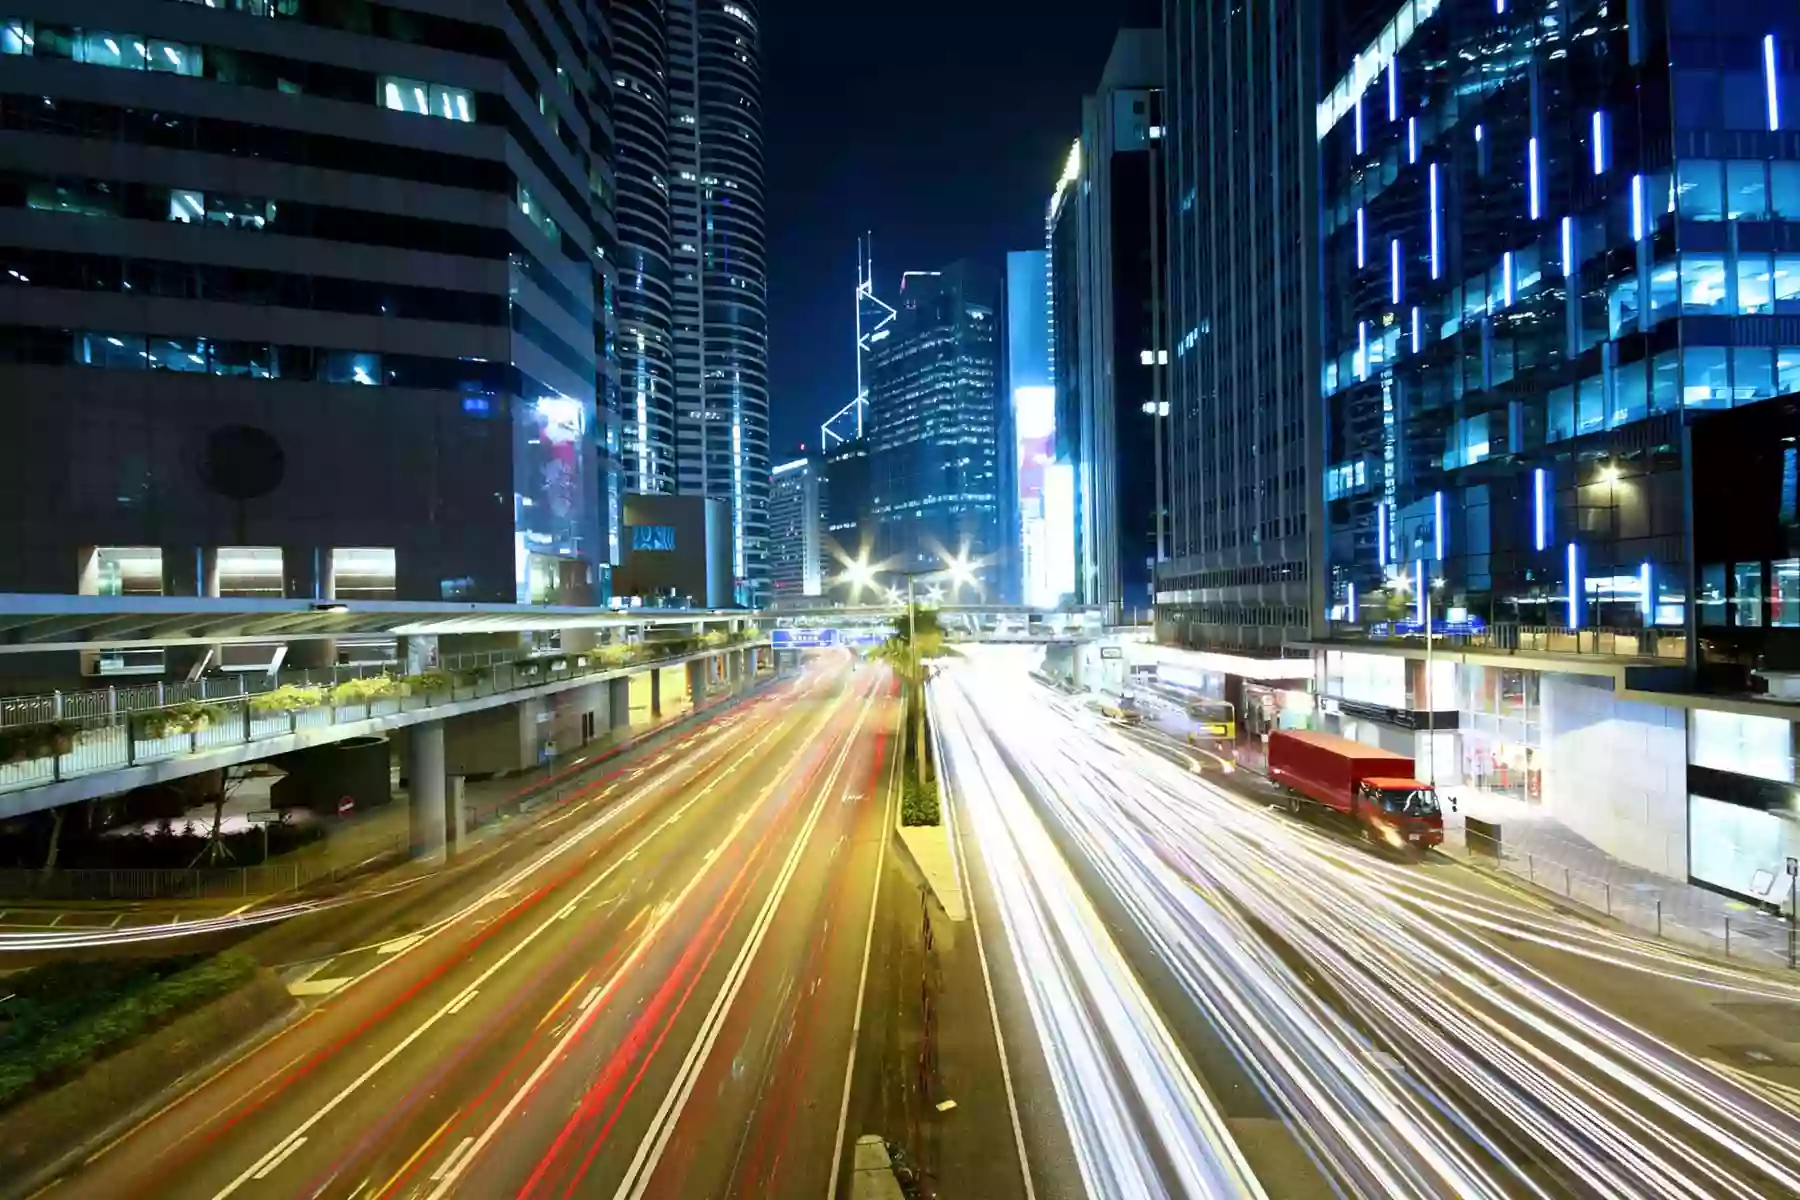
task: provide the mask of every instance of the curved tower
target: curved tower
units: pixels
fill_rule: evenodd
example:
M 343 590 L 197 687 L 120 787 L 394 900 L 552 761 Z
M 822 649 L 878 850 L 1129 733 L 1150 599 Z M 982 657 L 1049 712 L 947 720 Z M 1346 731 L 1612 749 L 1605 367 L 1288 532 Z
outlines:
M 673 311 L 670 182 L 671 113 L 669 108 L 667 14 L 663 0 L 612 0 L 608 6 L 614 54 L 613 120 L 617 135 L 615 215 L 618 243 L 616 307 L 621 451 L 627 491 L 664 493 L 676 490 L 676 413 L 672 339 Z
M 766 552 L 769 464 L 765 231 L 760 63 L 759 0 L 732 0 L 722 3 L 668 0 L 668 23 L 672 241 L 674 248 L 674 344 L 680 491 L 727 500 L 731 518 L 731 561 L 740 603 L 759 603 L 767 594 Z

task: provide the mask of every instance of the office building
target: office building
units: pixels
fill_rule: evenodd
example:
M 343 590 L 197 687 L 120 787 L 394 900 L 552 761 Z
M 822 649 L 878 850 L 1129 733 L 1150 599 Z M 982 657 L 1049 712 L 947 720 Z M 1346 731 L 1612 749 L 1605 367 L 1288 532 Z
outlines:
M 673 358 L 673 255 L 668 182 L 671 176 L 667 35 L 662 0 L 605 0 L 613 32 L 614 115 L 616 142 L 615 216 L 618 228 L 616 309 L 620 389 L 621 449 L 625 487 L 633 493 L 672 493 L 676 480 L 676 409 Z
M 1153 571 L 1158 554 L 1167 400 L 1163 393 L 1170 360 L 1162 309 L 1163 199 L 1162 43 L 1159 30 L 1121 30 L 1112 48 L 1097 91 L 1082 101 L 1082 131 L 1048 207 L 1047 240 L 1052 258 L 1056 462 L 1073 472 L 1075 499 L 1075 596 L 1079 602 L 1105 608 L 1112 619 L 1147 618 L 1154 604 Z
M 634 490 L 708 496 L 725 501 L 730 515 L 735 602 L 751 605 L 766 593 L 769 455 L 765 235 L 761 130 L 759 5 L 753 0 L 707 5 L 695 0 L 609 0 L 617 43 L 620 125 L 634 140 L 620 145 L 620 373 L 626 474 Z
M 1048 252 L 1035 250 L 1008 253 L 1005 298 L 1005 395 L 1010 401 L 1014 432 L 1011 447 L 1015 462 L 1017 523 L 1006 532 L 1016 548 L 1019 603 L 1052 608 L 1074 593 L 1073 468 L 1055 462 L 1056 394 L 1051 380 Z
M 732 604 L 730 512 L 724 501 L 707 497 L 660 494 L 634 494 L 626 496 L 622 534 L 624 549 L 616 575 L 614 603 L 617 607 L 722 608 Z
M 876 557 L 898 571 L 934 571 L 953 559 L 970 562 L 983 596 L 998 596 L 1009 556 L 1002 528 L 1000 444 L 1003 432 L 999 394 L 999 279 L 995 273 L 965 261 L 938 271 L 904 273 L 896 306 L 899 312 L 889 335 L 874 346 L 870 359 L 870 408 L 868 419 Z
M 1178 0 L 1165 5 L 1166 192 L 1169 224 L 1168 279 L 1170 483 L 1167 558 L 1157 573 L 1158 637 L 1197 648 L 1276 656 L 1285 642 L 1305 638 L 1323 601 L 1311 579 L 1319 521 L 1317 438 L 1319 282 L 1316 240 L 1317 4 L 1247 5 L 1214 0 Z
M 823 463 L 819 456 L 804 454 L 772 468 L 769 484 L 770 549 L 769 553 L 771 600 L 774 604 L 822 595 L 822 559 L 823 515 L 821 490 Z
M 548 0 L 528 23 L 500 4 L 461 16 L 367 4 L 221 3 L 76 0 L 17 5 L 0 25 L 0 230 L 0 387 L 12 436 L 0 454 L 0 591 L 582 603 L 604 600 L 614 535 L 606 526 L 618 490 L 601 477 L 610 454 L 607 287 L 612 227 L 603 190 L 610 167 L 610 26 L 582 2 Z
M 1330 722 L 1410 749 L 1479 816 L 1529 809 L 1633 865 L 1765 902 L 1800 840 L 1785 795 L 1794 783 L 1792 709 L 1751 694 L 1788 689 L 1797 580 L 1790 537 L 1794 422 L 1786 396 L 1800 390 L 1800 10 L 1785 2 L 1564 3 L 1552 18 L 1540 5 L 1444 5 L 1399 3 L 1358 42 L 1330 45 L 1320 109 L 1326 549 L 1330 636 L 1320 647 L 1320 687 Z M 1436 638 L 1450 639 L 1459 653 L 1423 662 Z M 1415 733 L 1427 712 L 1436 736 Z
M 875 561 L 875 525 L 873 517 L 873 483 L 868 438 L 864 436 L 833 443 L 822 455 L 821 493 L 823 569 L 828 587 L 844 563 Z

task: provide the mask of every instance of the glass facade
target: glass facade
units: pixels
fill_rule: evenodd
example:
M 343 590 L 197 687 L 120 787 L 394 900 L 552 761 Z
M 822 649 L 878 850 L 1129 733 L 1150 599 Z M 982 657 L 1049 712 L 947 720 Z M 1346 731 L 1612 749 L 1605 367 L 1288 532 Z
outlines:
M 1757 403 L 1800 386 L 1793 317 L 1800 308 L 1800 12 L 1782 0 L 1590 0 L 1492 5 L 1409 0 L 1356 56 L 1319 105 L 1324 310 L 1320 382 L 1325 412 L 1327 605 L 1335 630 L 1419 630 L 1419 585 L 1428 579 L 1440 631 L 1512 626 L 1669 630 L 1723 620 L 1729 603 L 1764 613 L 1768 594 L 1792 590 L 1793 579 L 1721 567 L 1690 591 L 1685 547 L 1683 427 L 1699 413 Z
M 1164 4 L 1165 127 L 1169 474 L 1165 558 L 1155 572 L 1158 639 L 1201 648 L 1276 655 L 1286 643 L 1305 640 L 1322 605 L 1314 569 L 1319 521 L 1318 382 L 1317 170 L 1315 128 L 1320 22 L 1336 4 L 1199 2 Z

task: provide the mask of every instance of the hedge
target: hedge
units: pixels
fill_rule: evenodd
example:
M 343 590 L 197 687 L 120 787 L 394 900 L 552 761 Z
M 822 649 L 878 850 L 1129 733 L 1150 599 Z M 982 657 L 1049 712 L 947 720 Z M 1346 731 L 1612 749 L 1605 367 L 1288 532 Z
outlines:
M 935 826 L 941 824 L 941 818 L 938 789 L 935 779 L 929 778 L 921 784 L 915 773 L 908 771 L 904 776 L 901 814 L 902 824 L 906 826 Z
M 248 983 L 256 965 L 242 954 L 229 953 L 211 957 L 191 956 L 146 962 L 108 961 L 55 963 L 6 976 L 6 990 L 12 994 L 0 1011 L 0 1109 L 67 1080 L 95 1062 L 170 1021 Z

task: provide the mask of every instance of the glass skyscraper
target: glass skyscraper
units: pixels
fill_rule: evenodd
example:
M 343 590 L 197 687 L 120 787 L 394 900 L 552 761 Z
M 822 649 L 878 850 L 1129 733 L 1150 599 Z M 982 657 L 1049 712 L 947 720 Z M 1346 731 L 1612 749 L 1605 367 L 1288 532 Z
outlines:
M 876 558 L 888 568 L 902 572 L 940 570 L 951 557 L 968 559 L 985 597 L 999 597 L 1009 561 L 1009 547 L 1002 535 L 1001 508 L 1003 424 L 999 396 L 1000 336 L 998 273 L 960 261 L 940 271 L 904 273 L 891 334 L 877 342 L 871 356 L 869 434 Z
M 1773 0 L 1678 0 L 1458 3 L 1412 0 L 1348 60 L 1318 109 L 1322 181 L 1329 600 L 1334 632 L 1415 635 L 1429 608 L 1441 630 L 1513 647 L 1545 630 L 1629 630 L 1636 652 L 1680 660 L 1691 654 L 1696 582 L 1686 545 L 1684 427 L 1700 413 L 1756 403 L 1800 385 L 1800 8 Z
M 1166 559 L 1156 571 L 1158 637 L 1195 648 L 1271 656 L 1308 636 L 1323 598 L 1316 590 L 1318 371 L 1317 170 L 1315 127 L 1319 3 L 1244 4 L 1236 0 L 1172 0 L 1164 6 L 1168 319 L 1170 468 Z

